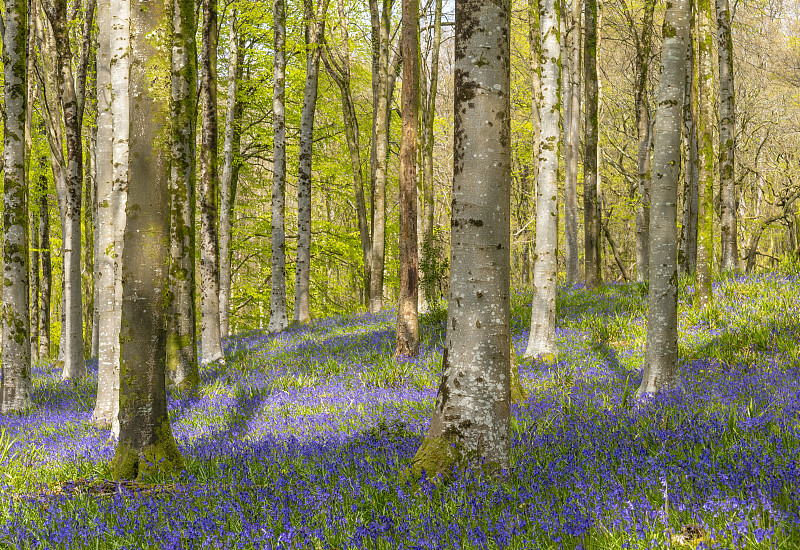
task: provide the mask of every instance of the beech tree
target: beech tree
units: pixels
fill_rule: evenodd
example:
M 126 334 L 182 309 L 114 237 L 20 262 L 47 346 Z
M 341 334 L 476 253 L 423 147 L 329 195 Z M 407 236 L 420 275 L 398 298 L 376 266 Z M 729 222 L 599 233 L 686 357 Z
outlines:
M 217 0 L 202 0 L 203 15 L 202 36 L 200 100 L 202 111 L 201 167 L 201 264 L 200 269 L 201 283 L 201 359 L 203 363 L 224 362 L 220 331 L 219 289 L 220 285 L 218 227 L 218 193 L 219 189 L 217 153 L 218 149 L 217 94 L 217 46 L 218 38 L 217 15 Z
M 560 72 L 560 54 L 558 5 L 555 0 L 539 0 L 540 55 L 541 87 L 539 114 L 541 129 L 538 176 L 536 182 L 536 234 L 531 325 L 525 357 L 541 357 L 554 360 L 558 353 L 555 337 L 555 306 L 557 277 L 558 213 L 558 178 L 560 133 L 560 96 L 559 92 Z
M 419 262 L 417 246 L 417 174 L 416 170 L 419 97 L 419 0 L 403 0 L 402 39 L 403 78 L 401 102 L 402 106 L 402 130 L 400 148 L 400 207 L 399 211 L 400 225 L 400 280 L 399 299 L 397 311 L 396 356 L 417 356 L 419 352 L 418 297 L 418 280 Z
M 26 0 L 6 0 L 3 34 L 4 95 L 5 111 L 3 166 L 4 201 L 3 220 L 3 277 L 4 281 L 2 297 L 2 377 L 0 391 L 0 413 L 19 412 L 31 407 L 33 390 L 30 360 L 29 320 L 28 251 L 27 225 L 28 221 L 25 146 L 25 132 L 27 101 L 27 60 L 28 10 Z
M 667 6 L 663 26 L 664 43 L 662 47 L 661 72 L 658 91 L 656 120 L 654 131 L 654 151 L 651 187 L 650 252 L 647 335 L 644 374 L 636 397 L 641 397 L 675 385 L 678 377 L 677 303 L 677 192 L 680 172 L 682 113 L 686 64 L 686 51 L 689 41 L 689 0 L 675 0 Z
M 169 306 L 167 328 L 167 382 L 189 392 L 193 391 L 200 383 L 197 359 L 197 347 L 195 317 L 195 252 L 196 248 L 195 223 L 195 192 L 196 52 L 196 26 L 193 0 L 172 0 L 170 5 L 171 17 L 171 85 L 170 118 L 172 122 L 170 134 L 170 237 Z
M 598 109 L 597 44 L 598 40 L 597 21 L 597 0 L 585 0 L 584 78 L 585 94 L 585 131 L 584 154 L 584 230 L 585 252 L 584 256 L 585 272 L 585 283 L 588 288 L 596 287 L 601 281 L 600 233 L 601 229 L 599 202 L 597 189 L 598 169 L 598 157 L 597 153 L 599 132 L 598 117 Z
M 273 172 L 272 189 L 271 274 L 270 319 L 267 329 L 270 332 L 280 332 L 288 326 L 288 319 L 286 311 L 285 267 L 285 201 L 286 155 L 285 100 L 285 72 L 286 68 L 285 47 L 285 0 L 273 0 L 274 50 L 273 79 Z
M 126 206 L 125 246 L 122 261 L 122 328 L 120 336 L 120 429 L 119 440 L 111 466 L 114 479 L 133 479 L 159 472 L 172 472 L 182 469 L 183 459 L 174 439 L 167 414 L 165 381 L 167 292 L 169 252 L 169 164 L 166 154 L 157 144 L 167 140 L 168 107 L 160 97 L 160 90 L 153 89 L 159 83 L 152 73 L 152 62 L 160 53 L 149 37 L 164 24 L 165 10 L 163 4 L 140 0 L 114 0 L 119 2 L 120 16 L 129 16 L 130 72 L 128 95 L 129 115 L 124 122 L 129 125 L 130 177 Z M 115 115 L 114 124 L 122 122 Z
M 428 476 L 445 475 L 455 466 L 467 461 L 493 469 L 509 467 L 510 441 L 510 331 L 509 326 L 511 145 L 510 138 L 510 3 L 506 0 L 457 0 L 455 34 L 455 83 L 451 259 L 447 328 L 441 378 L 430 427 L 412 462 L 412 472 L 419 476 L 424 469 Z
M 714 114 L 713 101 L 712 35 L 711 26 L 711 0 L 697 0 L 698 40 L 698 89 L 699 189 L 697 271 L 697 281 L 695 293 L 695 304 L 702 308 L 712 300 L 712 282 L 711 278 L 714 249 L 713 235 L 714 211 L 714 162 L 713 125 Z
M 687 274 L 695 274 L 697 262 L 699 191 L 698 193 L 699 177 L 697 102 L 698 93 L 696 73 L 697 63 L 695 63 L 696 43 L 694 0 L 689 0 L 690 6 L 690 35 L 686 58 L 686 69 L 683 111 L 683 148 L 684 152 L 683 175 L 683 197 L 681 217 L 681 228 L 678 260 L 681 271 Z
M 734 176 L 736 127 L 735 122 L 735 95 L 733 61 L 733 44 L 731 30 L 731 14 L 728 0 L 716 0 L 716 12 L 718 47 L 718 69 L 720 94 L 719 103 L 719 157 L 721 248 L 721 268 L 725 271 L 737 271 L 739 267 L 737 236 L 737 194 Z
M 564 206 L 565 226 L 565 255 L 566 285 L 571 286 L 579 282 L 580 278 L 578 238 L 578 208 L 577 199 L 578 165 L 580 138 L 581 74 L 581 0 L 570 0 L 569 11 L 564 13 L 567 21 L 565 50 L 567 54 L 562 65 L 562 76 L 565 88 L 563 92 L 564 102 L 564 145 L 565 187 L 564 192 L 565 202 Z

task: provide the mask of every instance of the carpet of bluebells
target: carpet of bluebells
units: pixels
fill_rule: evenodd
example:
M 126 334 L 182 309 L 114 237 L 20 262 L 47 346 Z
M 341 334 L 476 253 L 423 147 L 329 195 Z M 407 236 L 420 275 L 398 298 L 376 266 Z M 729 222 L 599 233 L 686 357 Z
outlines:
M 427 428 L 438 382 L 445 311 L 422 316 L 423 341 L 419 360 L 393 360 L 394 313 L 322 319 L 273 336 L 257 332 L 233 336 L 226 344 L 227 366 L 202 368 L 202 390 L 193 398 L 169 397 L 170 418 L 187 467 L 179 477 L 145 480 L 164 490 L 150 491 L 122 487 L 105 495 L 66 489 L 68 480 L 105 479 L 115 446 L 108 433 L 89 423 L 96 385 L 96 363 L 85 382 L 63 384 L 52 364 L 35 368 L 35 408 L 25 415 L 0 417 L 0 548 L 264 548 L 269 549 L 422 548 L 800 548 L 800 276 L 762 275 L 726 279 L 715 285 L 714 305 L 700 311 L 691 308 L 692 283 L 680 281 L 680 365 L 684 386 L 642 403 L 632 399 L 641 377 L 645 345 L 646 289 L 640 285 L 608 285 L 596 291 L 560 287 L 557 305 L 559 362 L 548 365 L 522 358 L 528 331 L 530 295 L 513 295 L 512 329 L 521 377 L 531 396 L 513 410 L 512 468 L 497 479 L 472 471 L 459 471 L 448 483 L 416 482 L 403 475 Z

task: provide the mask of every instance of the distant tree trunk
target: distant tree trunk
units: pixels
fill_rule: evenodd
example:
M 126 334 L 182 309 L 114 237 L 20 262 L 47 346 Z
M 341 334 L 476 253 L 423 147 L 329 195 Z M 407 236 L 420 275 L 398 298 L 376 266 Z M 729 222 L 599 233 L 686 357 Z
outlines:
M 561 57 L 560 53 L 558 5 L 555 0 L 540 0 L 539 25 L 540 30 L 541 100 L 540 112 L 541 126 L 541 150 L 539 154 L 539 170 L 537 179 L 536 224 L 536 240 L 534 260 L 533 289 L 531 327 L 525 356 L 556 360 L 558 350 L 555 338 L 555 310 L 557 275 L 558 222 L 558 181 L 560 130 L 559 74 Z
M 217 0 L 202 0 L 203 14 L 202 36 L 200 101 L 202 110 L 201 181 L 201 323 L 201 359 L 202 363 L 224 362 L 220 331 L 219 290 L 220 286 L 218 228 L 218 168 L 217 161 L 218 139 L 217 104 L 217 48 L 218 38 L 217 15 Z
M 57 57 L 56 78 L 64 122 L 64 134 L 66 149 L 66 187 L 61 195 L 64 199 L 64 223 L 63 227 L 64 257 L 64 292 L 62 296 L 62 306 L 65 316 L 64 366 L 62 372 L 62 379 L 68 380 L 82 378 L 86 373 L 83 344 L 83 324 L 81 286 L 81 206 L 83 175 L 82 143 L 81 134 L 83 105 L 78 96 L 83 94 L 80 85 L 76 86 L 72 70 L 72 54 L 67 17 L 67 0 L 55 0 L 55 3 L 45 2 L 45 12 L 52 28 Z M 82 70 L 85 84 L 85 65 L 79 68 L 79 78 Z
M 667 7 L 663 27 L 664 39 L 658 95 L 658 108 L 654 132 L 653 178 L 651 183 L 652 203 L 650 226 L 650 257 L 647 336 L 644 374 L 636 398 L 657 392 L 666 387 L 674 387 L 678 380 L 677 303 L 677 193 L 680 168 L 682 112 L 686 63 L 685 53 L 689 40 L 689 0 L 675 0 Z
M 326 44 L 322 57 L 327 72 L 336 83 L 341 92 L 343 120 L 353 176 L 353 183 L 357 220 L 361 244 L 364 273 L 365 305 L 369 305 L 369 299 L 371 250 L 370 231 L 366 211 L 366 203 L 364 195 L 364 180 L 361 166 L 359 129 L 350 82 L 350 57 L 348 28 L 349 18 L 343 0 L 338 0 L 337 4 L 341 33 L 341 56 L 336 56 L 330 47 Z
M 419 476 L 424 469 L 428 476 L 448 475 L 454 467 L 468 461 L 471 465 L 493 470 L 509 468 L 510 455 L 511 342 L 509 329 L 511 148 L 510 143 L 510 3 L 506 1 L 457 1 L 455 37 L 455 130 L 451 221 L 452 233 L 449 306 L 442 376 L 430 427 L 412 462 L 412 471 Z M 496 121 L 492 126 L 485 125 L 486 120 Z
M 714 162 L 713 129 L 714 120 L 712 63 L 711 0 L 698 0 L 698 11 L 699 29 L 698 37 L 699 59 L 698 71 L 699 137 L 699 202 L 698 223 L 697 282 L 695 294 L 695 304 L 702 308 L 712 300 L 712 280 L 711 275 L 714 252 L 713 231 L 714 199 L 713 195 L 714 179 Z
M 3 38 L 4 93 L 5 113 L 3 163 L 4 200 L 3 221 L 3 252 L 4 272 L 2 324 L 2 378 L 0 382 L 0 414 L 23 411 L 31 406 L 33 390 L 30 359 L 27 211 L 27 194 L 25 148 L 25 134 L 27 99 L 27 51 L 28 17 L 26 0 L 6 0 Z
M 684 274 L 694 274 L 696 270 L 698 237 L 697 233 L 698 217 L 698 194 L 699 171 L 697 128 L 697 85 L 695 55 L 695 43 L 694 0 L 689 0 L 690 6 L 690 41 L 687 50 L 687 65 L 683 109 L 683 148 L 685 152 L 683 175 L 684 183 L 682 218 L 679 257 L 679 266 Z
M 196 29 L 194 0 L 171 0 L 171 64 L 170 145 L 171 153 L 170 176 L 170 265 L 169 274 L 170 306 L 167 315 L 167 350 L 166 360 L 167 384 L 187 393 L 195 392 L 200 382 L 198 366 L 195 303 L 195 253 L 196 247 L 195 220 L 195 190 L 196 184 L 195 161 L 196 115 Z
M 538 179 L 541 149 L 541 74 L 540 59 L 541 51 L 539 31 L 539 7 L 540 0 L 528 0 L 529 30 L 529 37 L 531 78 L 532 106 L 531 110 L 532 116 L 532 173 L 534 181 Z M 523 283 L 527 288 L 528 284 L 527 278 L 532 277 L 531 260 L 535 256 L 533 244 L 534 235 L 532 231 L 525 231 L 528 235 L 525 239 L 526 244 L 523 252 L 525 261 Z M 580 104 L 580 97 L 577 102 Z
M 733 46 L 731 30 L 731 16 L 728 0 L 716 0 L 716 6 L 720 89 L 719 110 L 719 155 L 721 242 L 721 267 L 723 271 L 739 271 L 739 263 L 737 239 L 737 196 L 734 176 L 735 154 L 735 96 L 733 64 Z
M 159 82 L 148 74 L 149 64 L 159 53 L 148 37 L 164 26 L 164 4 L 142 0 L 120 0 L 130 15 L 130 78 L 129 102 L 130 154 L 130 184 L 127 197 L 125 239 L 122 268 L 123 288 L 120 344 L 121 386 L 119 442 L 110 468 L 114 479 L 138 478 L 163 472 L 170 473 L 182 469 L 183 460 L 172 433 L 167 412 L 167 400 L 165 384 L 166 326 L 169 248 L 169 165 L 166 152 L 157 146 L 159 137 L 165 137 L 169 113 L 166 103 L 157 99 L 163 92 L 150 89 Z
M 316 107 L 321 46 L 327 9 L 328 0 L 320 0 L 319 13 L 315 13 L 312 0 L 304 0 L 304 6 L 306 22 L 306 74 L 300 133 L 298 179 L 298 236 L 296 270 L 294 320 L 305 323 L 310 322 L 310 272 L 311 250 L 312 199 L 311 195 L 314 122 Z
M 39 319 L 38 299 L 39 291 L 39 258 L 38 207 L 37 186 L 27 183 L 28 227 L 30 239 L 29 276 L 29 302 L 30 322 L 29 326 L 31 365 L 39 364 L 39 333 L 38 329 Z M 33 139 L 33 116 L 35 100 L 36 85 L 34 77 L 35 71 L 35 44 L 36 38 L 35 25 L 29 22 L 35 17 L 28 13 L 29 21 L 26 32 L 27 50 L 31 54 L 26 56 L 26 81 L 25 132 L 25 148 L 24 152 L 26 175 L 30 174 L 29 168 L 31 163 Z M 30 7 L 31 11 L 36 11 L 36 3 L 31 3 Z M 4 164 L 0 161 L 0 172 Z M 0 35 L 5 31 L 0 27 Z M 3 341 L 0 337 L 0 347 Z
M 40 161 L 42 172 L 39 178 L 39 208 L 38 221 L 39 243 L 41 251 L 41 266 L 42 270 L 40 286 L 39 315 L 39 357 L 42 361 L 50 357 L 50 311 L 52 276 L 49 229 L 49 205 L 47 183 L 47 178 L 44 173 L 46 162 L 46 157 L 42 156 Z
M 85 189 L 83 194 L 84 224 L 83 230 L 84 234 L 85 298 L 84 316 L 85 321 L 84 350 L 85 358 L 90 359 L 93 355 L 94 330 L 95 290 L 94 267 L 94 207 L 96 192 L 96 172 L 94 154 L 96 139 L 96 124 L 90 130 L 90 136 L 87 140 L 87 147 L 89 164 L 85 176 Z
M 637 282 L 643 282 L 648 279 L 649 254 L 650 182 L 651 120 L 648 93 L 648 77 L 652 38 L 654 9 L 657 0 L 645 0 L 641 34 L 637 29 L 632 16 L 625 6 L 630 28 L 633 34 L 636 45 L 635 102 L 638 142 L 637 166 L 638 178 L 638 197 L 636 213 L 636 250 Z
M 285 201 L 286 155 L 285 100 L 285 71 L 286 67 L 285 48 L 285 0 L 273 0 L 274 50 L 273 81 L 273 180 L 272 185 L 271 282 L 270 319 L 267 329 L 270 333 L 280 332 L 288 326 L 288 319 L 286 311 L 285 267 Z
M 432 255 L 435 249 L 434 242 L 435 188 L 433 155 L 434 151 L 434 126 L 436 110 L 436 100 L 438 92 L 439 60 L 442 40 L 441 22 L 442 16 L 442 0 L 434 0 L 433 37 L 431 48 L 431 61 L 429 85 L 422 85 L 420 91 L 422 95 L 420 104 L 422 121 L 421 150 L 422 183 L 421 207 L 422 234 L 417 236 L 420 241 L 424 265 L 430 265 L 432 258 L 425 259 L 425 255 Z M 424 312 L 434 303 L 438 301 L 434 276 L 426 282 L 425 270 L 419 269 L 419 298 L 420 310 Z
M 585 86 L 585 135 L 584 162 L 584 226 L 585 248 L 585 283 L 588 288 L 593 288 L 601 284 L 600 227 L 600 215 L 598 203 L 598 102 L 597 49 L 597 0 L 585 0 L 584 80 Z
M 400 148 L 399 216 L 400 236 L 399 248 L 400 254 L 399 298 L 397 313 L 396 347 L 395 356 L 417 356 L 419 352 L 418 299 L 418 279 L 419 263 L 417 247 L 417 175 L 416 171 L 418 114 L 419 104 L 419 0 L 402 0 L 402 46 L 403 74 L 401 98 L 402 110 L 402 130 Z
M 229 75 L 228 82 L 225 133 L 223 152 L 223 168 L 220 188 L 221 194 L 220 229 L 219 239 L 220 247 L 220 328 L 221 336 L 228 337 L 230 333 L 230 315 L 232 242 L 232 223 L 238 179 L 241 130 L 240 127 L 243 104 L 239 97 L 239 85 L 243 72 L 243 47 L 242 38 L 239 32 L 238 12 L 235 8 L 231 13 L 229 41 L 230 55 L 229 65 L 233 72 Z
M 372 64 L 373 68 L 373 120 L 372 175 L 372 210 L 371 271 L 369 312 L 378 313 L 383 307 L 383 290 L 385 259 L 385 232 L 386 192 L 389 128 L 389 43 L 391 4 L 390 0 L 370 0 L 369 2 L 372 26 L 373 52 Z M 379 1 L 381 5 L 380 11 L 378 5 Z
M 568 71 L 563 71 L 565 85 L 564 96 L 565 171 L 565 203 L 564 207 L 565 223 L 566 284 L 571 287 L 580 281 L 578 237 L 578 223 L 577 184 L 580 135 L 581 75 L 581 59 L 580 55 L 581 41 L 581 0 L 571 0 L 568 22 L 566 48 L 568 53 L 567 62 Z
M 119 5 L 118 0 L 101 0 L 98 5 L 97 21 L 98 31 L 97 60 L 97 113 L 96 172 L 98 209 L 97 214 L 97 255 L 95 259 L 98 268 L 97 287 L 97 305 L 99 317 L 98 385 L 96 402 L 92 417 L 92 422 L 101 427 L 112 426 L 118 434 L 119 388 L 119 337 L 117 289 L 118 270 L 121 266 L 115 244 L 115 217 L 119 195 L 115 190 L 114 171 L 114 133 L 112 112 L 112 48 L 111 43 L 112 21 Z M 115 51 L 113 55 L 117 61 L 119 53 Z

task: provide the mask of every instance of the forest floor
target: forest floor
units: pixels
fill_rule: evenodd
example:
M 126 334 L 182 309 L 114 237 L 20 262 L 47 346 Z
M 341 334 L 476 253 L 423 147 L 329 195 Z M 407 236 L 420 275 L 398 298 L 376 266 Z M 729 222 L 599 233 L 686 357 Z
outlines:
M 522 359 L 528 332 L 530 296 L 523 293 L 513 295 L 512 329 L 521 377 L 531 396 L 513 411 L 512 467 L 500 481 L 463 471 L 446 484 L 410 481 L 402 475 L 428 426 L 438 381 L 446 312 L 423 316 L 420 360 L 398 362 L 393 359 L 394 313 L 322 319 L 277 335 L 246 333 L 226 341 L 227 367 L 203 368 L 201 394 L 190 398 L 169 397 L 172 427 L 186 461 L 186 471 L 177 478 L 143 480 L 150 484 L 103 484 L 114 449 L 108 430 L 98 430 L 89 423 L 96 386 L 96 363 L 81 384 L 62 383 L 52 364 L 35 368 L 35 409 L 23 416 L 0 416 L 0 548 L 330 548 L 483 548 L 730 548 L 800 548 L 800 277 L 764 275 L 733 278 L 716 284 L 714 305 L 700 312 L 688 307 L 694 289 L 680 282 L 680 367 L 685 385 L 646 403 L 633 402 L 644 359 L 646 292 L 642 285 L 609 285 L 595 291 L 560 288 L 557 303 L 559 361 L 549 365 Z

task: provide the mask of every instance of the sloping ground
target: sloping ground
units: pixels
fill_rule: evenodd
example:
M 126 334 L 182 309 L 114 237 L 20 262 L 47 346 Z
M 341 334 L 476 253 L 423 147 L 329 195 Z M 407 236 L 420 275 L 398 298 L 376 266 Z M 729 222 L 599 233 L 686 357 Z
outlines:
M 560 289 L 558 303 L 559 362 L 552 365 L 520 360 L 520 373 L 532 395 L 522 407 L 513 407 L 513 468 L 497 483 L 466 471 L 444 486 L 409 482 L 401 475 L 426 430 L 438 381 L 445 316 L 440 312 L 424 317 L 421 359 L 398 363 L 392 359 L 394 313 L 321 320 L 274 337 L 250 332 L 227 342 L 228 367 L 203 370 L 200 396 L 182 399 L 172 395 L 169 405 L 174 430 L 188 467 L 180 478 L 146 480 L 164 486 L 162 491 L 135 485 L 86 484 L 85 479 L 104 480 L 114 447 L 106 432 L 89 425 L 97 372 L 79 385 L 63 384 L 51 364 L 35 369 L 36 408 L 25 416 L 0 416 L 0 427 L 14 442 L 0 449 L 0 548 L 641 548 L 705 544 L 714 547 L 798 547 L 800 540 L 798 447 L 800 443 L 800 279 L 771 275 L 728 280 L 715 287 L 715 305 L 702 313 L 687 308 L 693 289 L 682 283 L 680 345 L 685 386 L 644 404 L 631 403 L 641 375 L 645 331 L 645 290 L 637 285 L 611 285 L 600 290 Z M 518 355 L 525 350 L 530 301 L 523 292 L 514 296 L 513 339 Z

